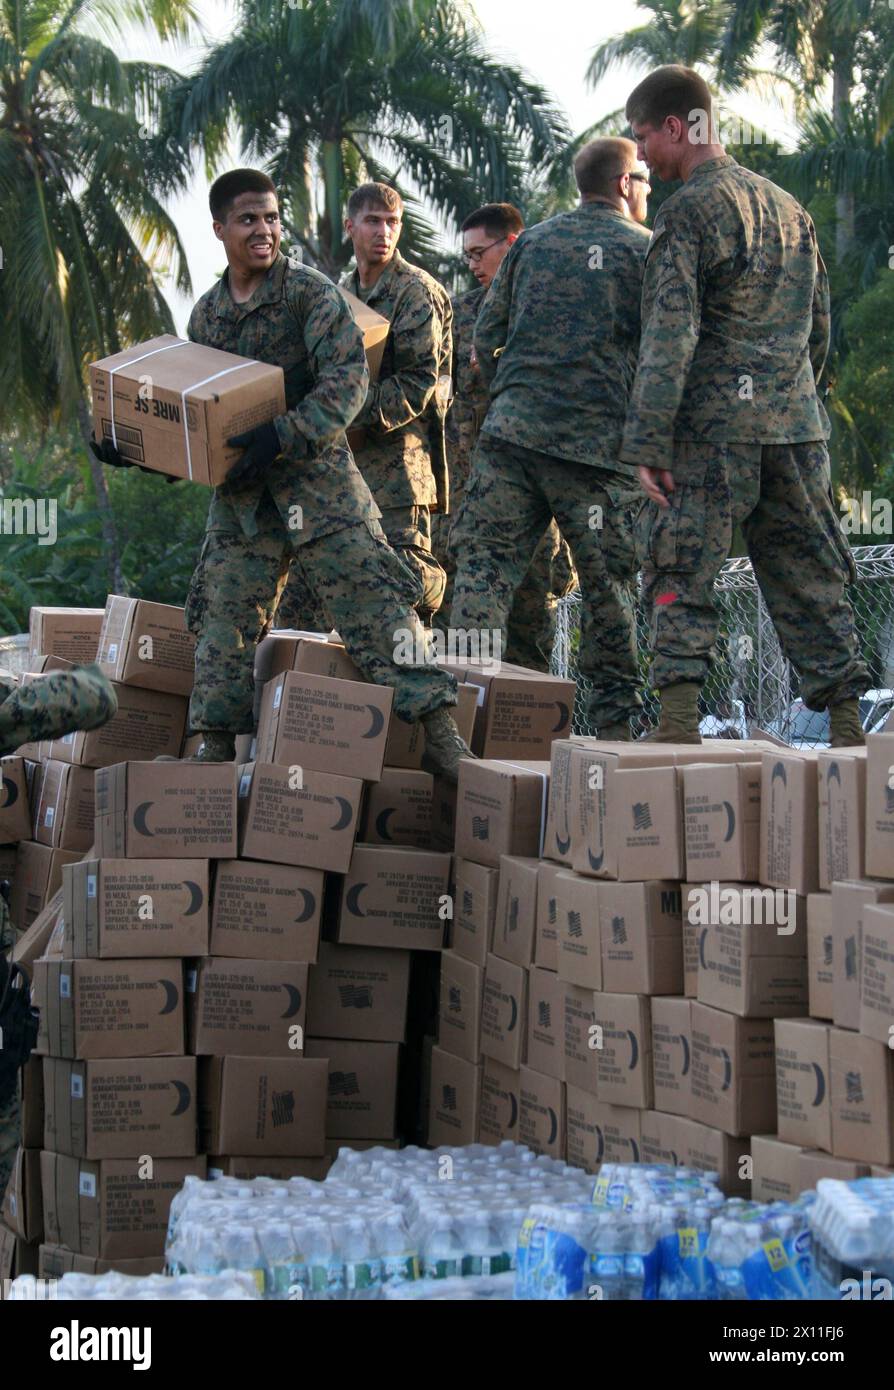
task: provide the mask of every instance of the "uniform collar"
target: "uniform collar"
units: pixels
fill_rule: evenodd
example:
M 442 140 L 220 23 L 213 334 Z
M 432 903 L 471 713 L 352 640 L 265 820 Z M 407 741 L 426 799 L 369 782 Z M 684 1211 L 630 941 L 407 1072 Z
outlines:
M 261 305 L 278 302 L 282 298 L 285 275 L 289 262 L 282 253 L 278 252 L 274 262 L 264 279 L 249 299 L 242 303 L 236 303 L 232 298 L 229 287 L 229 267 L 223 272 L 216 289 L 215 311 L 220 318 L 234 323 Z
M 736 165 L 737 161 L 731 156 L 725 154 L 716 158 L 704 162 L 696 167 L 692 172 L 686 182 L 687 184 L 705 173 L 714 172 L 727 167 Z
M 384 293 L 393 276 L 402 274 L 407 264 L 402 258 L 398 249 L 396 249 L 391 259 L 364 302 L 371 307 Z M 359 278 L 359 272 L 356 268 L 352 273 L 353 291 L 357 297 L 361 297 L 361 288 Z

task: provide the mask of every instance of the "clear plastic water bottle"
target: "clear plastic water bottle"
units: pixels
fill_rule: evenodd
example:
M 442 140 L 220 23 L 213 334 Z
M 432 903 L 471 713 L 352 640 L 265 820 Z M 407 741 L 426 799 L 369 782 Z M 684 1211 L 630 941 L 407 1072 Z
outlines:
M 414 1247 L 406 1223 L 398 1212 L 383 1214 L 374 1224 L 373 1228 L 376 1241 L 376 1247 L 381 1263 L 381 1279 L 383 1285 L 413 1282 L 420 1277 L 418 1253 Z
M 426 1230 L 423 1260 L 423 1277 L 429 1279 L 440 1279 L 462 1276 L 462 1244 L 452 1218 L 444 1213 L 433 1216 Z
M 338 1249 L 333 1229 L 325 1220 L 316 1217 L 301 1224 L 301 1234 L 307 1271 L 308 1298 L 312 1301 L 341 1301 L 345 1295 L 345 1277 L 344 1262 Z
M 620 1230 L 620 1218 L 617 1212 L 612 1210 L 597 1211 L 590 1235 L 589 1282 L 588 1297 L 598 1298 L 602 1301 L 621 1301 L 625 1295 L 624 1245 Z
M 626 1233 L 624 1244 L 624 1298 L 629 1301 L 639 1301 L 658 1297 L 654 1277 L 657 1273 L 656 1238 L 654 1220 L 648 1212 L 632 1214 L 625 1223 Z
M 340 1246 L 344 1257 L 345 1281 L 345 1296 L 350 1301 L 377 1299 L 381 1282 L 381 1262 L 375 1248 L 375 1244 L 369 1224 L 360 1217 L 351 1217 L 339 1227 Z
M 266 1272 L 264 1299 L 275 1301 L 288 1301 L 292 1295 L 293 1272 L 301 1263 L 301 1254 L 293 1227 L 287 1221 L 271 1221 L 258 1227 L 258 1238 Z
M 225 1268 L 243 1271 L 251 1275 L 255 1282 L 259 1292 L 263 1296 L 267 1280 L 267 1273 L 254 1230 L 251 1226 L 235 1221 L 224 1227 L 221 1236 L 221 1248 Z

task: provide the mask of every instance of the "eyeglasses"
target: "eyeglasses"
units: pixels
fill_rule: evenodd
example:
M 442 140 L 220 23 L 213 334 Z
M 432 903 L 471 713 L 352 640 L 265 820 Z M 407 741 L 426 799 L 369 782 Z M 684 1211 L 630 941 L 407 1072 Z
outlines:
M 503 237 L 485 246 L 472 249 L 461 253 L 462 258 L 469 265 L 476 265 L 480 263 L 484 253 L 493 247 L 505 241 L 507 237 Z

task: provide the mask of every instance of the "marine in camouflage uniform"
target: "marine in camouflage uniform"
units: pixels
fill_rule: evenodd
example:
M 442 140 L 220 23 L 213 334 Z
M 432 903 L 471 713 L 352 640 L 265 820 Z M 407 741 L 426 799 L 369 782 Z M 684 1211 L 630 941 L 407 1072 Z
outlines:
M 432 546 L 447 576 L 443 605 L 433 621 L 445 630 L 448 625 L 456 566 L 448 545 L 450 527 L 471 468 L 471 455 L 487 410 L 488 395 L 472 354 L 474 326 L 487 289 L 482 285 L 453 298 L 453 401 L 445 425 L 451 506 L 451 515 L 435 514 L 432 519 Z M 537 546 L 532 562 L 512 600 L 504 660 L 535 669 L 548 671 L 554 643 L 558 601 L 577 584 L 570 552 L 553 519 Z
M 456 628 L 506 629 L 513 598 L 552 516 L 571 548 L 583 598 L 579 669 L 592 685 L 583 715 L 599 727 L 624 726 L 639 708 L 633 593 L 636 564 L 631 523 L 641 500 L 634 467 L 619 464 L 617 456 L 638 347 L 641 277 L 649 234 L 606 201 L 583 201 L 580 207 L 524 231 L 502 261 L 477 319 L 473 341 L 483 381 L 490 389 L 490 404 L 473 457 L 471 476 L 450 539 L 458 563 L 450 624 Z
M 816 391 L 829 343 L 829 289 L 811 218 L 789 193 L 725 155 L 700 163 L 658 211 L 646 261 L 641 352 L 620 454 L 626 463 L 670 472 L 674 481 L 667 509 L 648 501 L 639 518 L 644 598 L 649 608 L 653 682 L 660 688 L 704 681 L 716 657 L 717 616 L 713 587 L 738 524 L 784 651 L 798 671 L 805 703 L 815 710 L 864 692 L 868 682 L 844 588 L 856 575 L 833 502 L 827 446 L 829 422 Z
M 356 461 L 380 511 L 382 528 L 390 544 L 416 576 L 415 606 L 427 618 L 442 604 L 445 581 L 443 572 L 431 549 L 431 509 L 449 507 L 443 431 L 447 402 L 438 381 L 449 382 L 451 364 L 450 325 L 452 310 L 449 297 L 441 285 L 424 270 L 405 261 L 396 249 L 372 288 L 363 289 L 357 269 L 344 275 L 340 284 L 390 321 L 377 382 L 372 382 L 347 435 Z M 311 614 L 299 575 L 287 585 L 276 619 L 278 627 L 305 627 Z
M 96 666 L 38 676 L 22 686 L 8 673 L 0 672 L 0 756 L 11 754 L 24 743 L 61 737 L 70 732 L 97 728 L 107 722 L 117 711 L 117 699 L 113 687 Z M 8 1105 L 0 1109 L 0 1202 L 8 1183 L 20 1137 L 19 1099 L 17 1095 Z M 5 898 L 0 892 L 0 950 L 7 952 L 15 942 L 15 935 Z
M 280 366 L 284 369 L 287 413 L 274 422 L 282 451 L 261 480 L 244 487 L 214 489 L 200 559 L 186 599 L 187 624 L 197 638 L 195 685 L 190 707 L 190 726 L 197 731 L 249 732 L 252 728 L 254 646 L 269 632 L 291 563 L 299 567 L 328 627 L 335 627 L 365 679 L 395 688 L 394 712 L 409 722 L 456 702 L 455 680 L 431 665 L 395 663 L 396 632 L 419 633 L 415 648 L 422 651 L 423 636 L 413 606 L 416 596 L 412 574 L 388 545 L 379 522 L 379 511 L 346 443 L 344 431 L 363 403 L 368 377 L 362 337 L 344 297 L 322 274 L 278 256 L 251 298 L 238 304 L 229 293 L 228 272 L 194 305 L 187 332 L 192 341 Z

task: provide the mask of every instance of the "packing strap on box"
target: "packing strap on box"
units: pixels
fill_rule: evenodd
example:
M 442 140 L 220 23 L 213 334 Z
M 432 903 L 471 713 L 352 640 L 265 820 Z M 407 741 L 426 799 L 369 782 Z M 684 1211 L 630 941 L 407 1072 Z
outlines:
M 512 763 L 507 760 L 499 760 L 506 761 L 507 765 L 527 773 L 533 773 L 541 778 L 542 790 L 539 847 L 538 857 L 542 859 L 544 850 L 548 795 L 547 774 L 532 768 Z
M 222 377 L 240 369 L 257 364 L 253 358 L 219 371 L 183 389 L 181 395 L 188 476 L 189 481 L 193 478 L 186 400 L 188 395 Z M 129 361 L 116 368 L 110 369 L 110 410 L 113 448 L 117 449 L 117 441 L 114 416 L 114 388 L 111 378 L 118 371 L 131 366 L 154 355 L 165 352 L 174 348 L 192 345 L 189 340 L 181 340 L 153 350 Z

